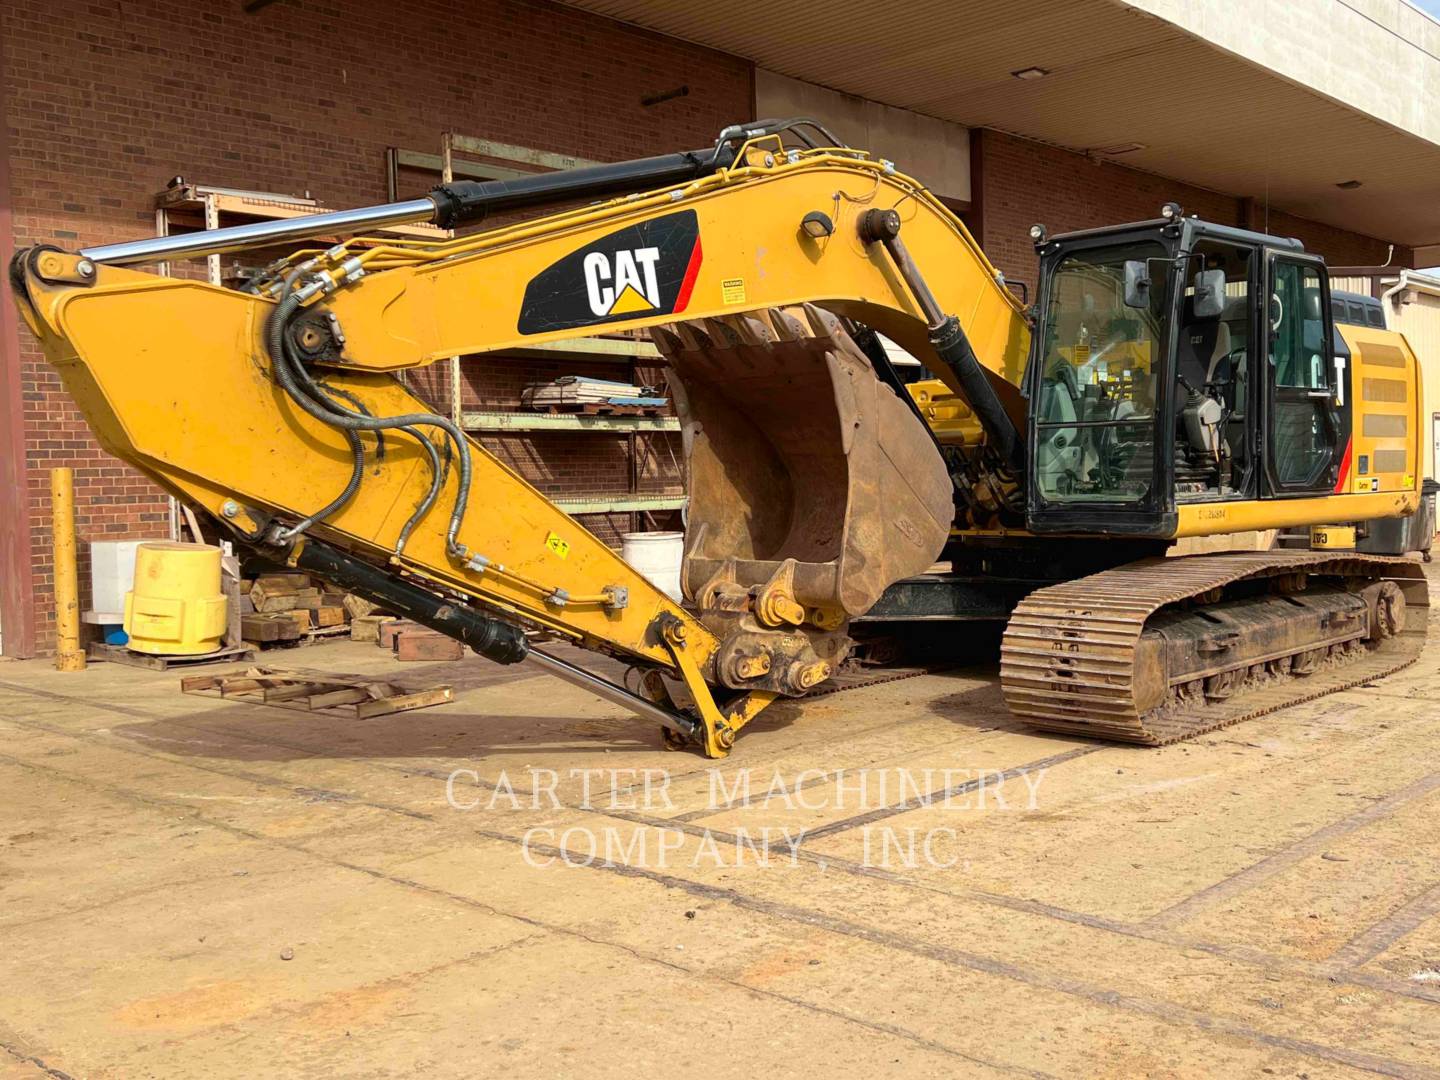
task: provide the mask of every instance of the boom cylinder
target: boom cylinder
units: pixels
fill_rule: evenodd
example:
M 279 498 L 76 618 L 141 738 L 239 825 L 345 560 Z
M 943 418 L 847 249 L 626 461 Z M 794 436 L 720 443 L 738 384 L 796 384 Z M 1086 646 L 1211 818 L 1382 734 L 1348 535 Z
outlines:
M 516 663 L 526 658 L 528 644 L 521 629 L 507 623 L 480 615 L 460 601 L 445 599 L 319 541 L 307 538 L 289 560 L 296 567 L 396 613 L 460 641 L 488 659 L 501 664 Z
M 446 229 L 478 221 L 491 214 L 621 194 L 688 182 L 716 171 L 733 162 L 733 151 L 724 145 L 717 150 L 710 148 L 495 181 L 460 181 L 435 187 L 427 196 L 401 202 L 163 237 L 157 237 L 83 249 L 79 254 L 97 264 L 134 265 L 232 252 L 249 248 L 322 237 L 345 236 L 407 224 L 430 223 Z
M 958 319 L 943 311 L 900 237 L 901 218 L 895 210 L 871 209 L 860 220 L 860 237 L 866 245 L 880 243 L 889 254 L 901 276 L 914 294 L 926 318 L 930 341 L 938 358 L 954 375 L 977 419 L 1003 459 L 1023 475 L 1025 459 L 1025 444 L 1017 427 L 1005 410 Z
M 478 221 L 491 214 L 582 199 L 591 199 L 685 183 L 714 172 L 730 163 L 734 153 L 726 146 L 717 151 L 711 148 L 496 181 L 459 181 L 437 187 L 429 195 L 436 205 L 435 224 L 445 228 Z
M 319 541 L 305 539 L 289 561 L 296 567 L 401 615 L 464 643 L 485 658 L 505 665 L 523 661 L 653 721 L 689 739 L 695 738 L 700 724 L 692 718 L 671 711 L 564 660 L 530 647 L 521 629 L 508 623 L 480 615 L 462 602 L 445 599 Z

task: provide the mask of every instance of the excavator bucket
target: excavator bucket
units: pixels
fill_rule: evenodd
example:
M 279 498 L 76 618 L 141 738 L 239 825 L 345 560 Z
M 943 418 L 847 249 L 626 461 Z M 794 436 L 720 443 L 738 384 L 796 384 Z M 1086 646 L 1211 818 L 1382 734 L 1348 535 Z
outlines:
M 836 626 L 867 611 L 893 582 L 925 571 L 940 554 L 954 519 L 952 484 L 933 438 L 913 411 L 876 377 L 871 365 L 834 314 L 809 305 L 670 325 L 653 333 L 680 385 L 674 388 L 689 468 L 690 498 L 683 584 L 686 595 L 705 609 L 719 589 L 749 589 L 762 598 L 776 584 L 820 626 Z

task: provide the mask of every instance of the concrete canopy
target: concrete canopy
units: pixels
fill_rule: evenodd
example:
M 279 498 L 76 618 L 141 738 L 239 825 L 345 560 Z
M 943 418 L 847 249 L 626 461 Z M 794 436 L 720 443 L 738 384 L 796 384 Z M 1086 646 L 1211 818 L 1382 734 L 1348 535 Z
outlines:
M 1328 224 L 1414 247 L 1440 243 L 1440 25 L 1402 0 L 1102 0 L 899 0 L 879 8 L 861 0 L 773 0 L 739 9 L 729 0 L 566 0 L 574 6 L 751 59 L 762 67 L 846 93 L 972 127 L 994 128 L 1233 195 Z M 1026 80 L 1013 73 L 1038 68 L 1046 74 Z

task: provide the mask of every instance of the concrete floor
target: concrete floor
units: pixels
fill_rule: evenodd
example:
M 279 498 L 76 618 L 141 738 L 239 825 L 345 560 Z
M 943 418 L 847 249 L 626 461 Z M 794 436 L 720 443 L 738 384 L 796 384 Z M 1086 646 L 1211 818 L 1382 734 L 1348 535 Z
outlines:
M 1007 718 L 992 671 L 964 671 L 875 686 L 765 713 L 722 765 L 659 750 L 655 732 L 566 684 L 473 661 L 399 666 L 372 646 L 345 643 L 267 655 L 281 663 L 340 671 L 396 672 L 412 686 L 451 681 L 460 692 L 452 705 L 361 723 L 180 695 L 177 676 L 106 665 L 66 676 L 39 662 L 0 664 L 0 1080 L 49 1076 L 797 1076 L 1440 1076 L 1440 649 L 1401 675 L 1161 751 L 1031 734 Z M 726 805 L 748 776 L 751 805 Z M 793 858 L 779 830 L 804 831 Z

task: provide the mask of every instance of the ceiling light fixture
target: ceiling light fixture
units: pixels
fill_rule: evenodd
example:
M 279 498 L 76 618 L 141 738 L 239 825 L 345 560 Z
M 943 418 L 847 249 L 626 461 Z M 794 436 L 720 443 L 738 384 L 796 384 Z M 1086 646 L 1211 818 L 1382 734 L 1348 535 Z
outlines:
M 1133 142 L 1131 143 L 1119 144 L 1097 148 L 1091 152 L 1096 155 L 1111 156 L 1117 156 L 1147 149 L 1147 144 Z
M 1336 187 L 1343 190 L 1353 190 L 1362 186 L 1362 181 L 1354 179 L 1336 183 Z
M 1012 76 L 1018 79 L 1025 80 L 1036 80 L 1048 76 L 1051 72 L 1047 69 L 1033 66 L 1017 70 L 1011 72 Z

